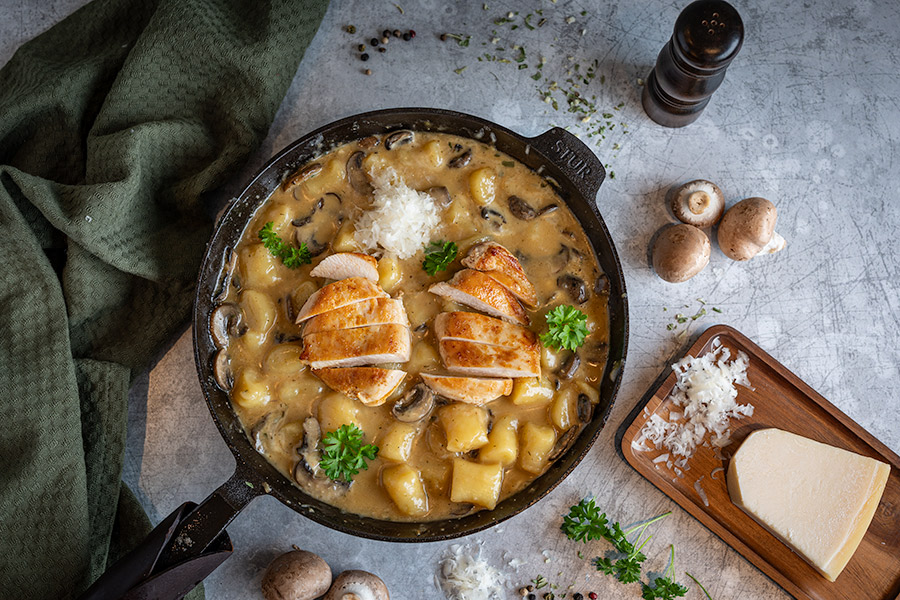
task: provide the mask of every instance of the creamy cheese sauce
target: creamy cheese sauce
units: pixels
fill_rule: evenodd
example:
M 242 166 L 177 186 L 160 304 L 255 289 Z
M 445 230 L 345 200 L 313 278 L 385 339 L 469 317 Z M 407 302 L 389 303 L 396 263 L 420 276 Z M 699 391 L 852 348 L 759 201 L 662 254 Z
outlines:
M 511 415 L 517 423 L 519 457 L 503 469 L 500 501 L 522 489 L 550 464 L 546 452 L 530 457 L 531 471 L 521 468 L 526 422 L 551 431 L 557 451 L 571 443 L 598 401 L 598 390 L 607 356 L 608 327 L 606 282 L 580 226 L 551 185 L 524 165 L 484 143 L 452 135 L 416 132 L 410 141 L 385 149 L 384 138 L 369 138 L 338 147 L 286 178 L 285 184 L 257 209 L 236 249 L 236 265 L 222 303 L 240 308 L 241 324 L 221 353 L 231 368 L 222 385 L 229 387 L 233 406 L 258 451 L 309 494 L 349 512 L 386 520 L 421 521 L 458 517 L 484 507 L 450 501 L 453 460 L 460 457 L 479 464 L 478 450 L 456 453 L 448 451 L 441 406 L 414 427 L 412 449 L 406 463 L 418 473 L 427 497 L 427 513 L 411 515 L 402 511 L 385 490 L 381 473 L 397 462 L 378 456 L 346 486 L 302 476 L 294 480 L 304 418 L 317 417 L 323 434 L 351 421 L 365 431 L 364 442 L 382 445 L 396 421 L 391 412 L 392 404 L 421 380 L 420 372 L 445 373 L 431 325 L 437 313 L 454 310 L 475 311 L 427 292 L 429 285 L 449 279 L 462 268 L 460 260 L 472 245 L 487 240 L 497 241 L 518 257 L 538 296 L 538 308 L 528 311 L 531 331 L 546 332 L 545 312 L 560 304 L 574 305 L 587 315 L 589 334 L 577 354 L 580 365 L 570 378 L 563 369 L 571 364 L 571 351 L 542 349 L 540 381 L 517 381 L 512 395 L 485 404 L 491 426 Z M 410 362 L 383 366 L 409 372 L 385 404 L 373 408 L 329 388 L 298 360 L 302 348 L 301 327 L 294 323 L 298 311 L 311 294 L 330 281 L 309 276 L 313 266 L 333 252 L 366 251 L 357 245 L 353 224 L 372 202 L 367 173 L 390 166 L 411 189 L 430 192 L 438 203 L 441 221 L 430 239 L 457 242 L 460 254 L 447 270 L 430 277 L 422 268 L 423 250 L 404 261 L 376 250 L 368 252 L 379 259 L 380 284 L 392 297 L 401 299 L 408 313 L 413 342 Z M 312 264 L 289 270 L 261 244 L 258 233 L 267 222 L 282 239 L 296 245 L 304 241 L 314 254 Z M 528 211 L 509 196 L 522 198 L 538 215 L 526 221 Z M 543 398 L 533 391 L 540 386 L 549 391 Z

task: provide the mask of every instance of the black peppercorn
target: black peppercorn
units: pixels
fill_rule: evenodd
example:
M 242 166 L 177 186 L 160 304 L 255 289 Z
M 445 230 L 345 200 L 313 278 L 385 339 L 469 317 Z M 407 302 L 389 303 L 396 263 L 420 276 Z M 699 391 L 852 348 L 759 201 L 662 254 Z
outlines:
M 408 41 L 412 38 L 411 37 L 410 33 L 406 32 L 408 33 L 403 33 L 402 38 L 404 41 Z
M 364 53 L 360 55 L 360 59 L 365 62 L 366 61 L 368 61 L 370 57 L 369 56 L 367 53 Z
M 527 597 L 527 600 L 536 600 L 536 596 L 534 593 L 530 593 Z
M 384 37 L 388 37 L 392 34 L 391 30 L 390 30 L 387 29 L 382 32 L 382 36 Z
M 583 600 L 584 598 L 584 597 L 581 593 L 577 593 L 577 591 L 573 596 L 573 600 Z
M 379 41 L 377 38 L 372 38 L 369 43 L 370 43 L 371 46 L 376 47 L 378 46 L 380 42 Z

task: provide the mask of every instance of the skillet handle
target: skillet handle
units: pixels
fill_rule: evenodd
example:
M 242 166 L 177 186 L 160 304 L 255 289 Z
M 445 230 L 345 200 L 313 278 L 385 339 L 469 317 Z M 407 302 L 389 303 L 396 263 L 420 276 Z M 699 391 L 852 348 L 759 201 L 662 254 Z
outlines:
M 107 570 L 78 600 L 179 600 L 230 556 L 233 548 L 225 528 L 248 503 L 263 492 L 244 475 L 243 469 L 239 466 L 230 478 L 198 505 L 190 502 L 183 504 L 159 524 L 141 544 Z
M 588 202 L 593 202 L 606 175 L 605 169 L 602 163 L 590 149 L 577 137 L 561 128 L 557 127 L 528 140 L 529 144 L 555 164 Z

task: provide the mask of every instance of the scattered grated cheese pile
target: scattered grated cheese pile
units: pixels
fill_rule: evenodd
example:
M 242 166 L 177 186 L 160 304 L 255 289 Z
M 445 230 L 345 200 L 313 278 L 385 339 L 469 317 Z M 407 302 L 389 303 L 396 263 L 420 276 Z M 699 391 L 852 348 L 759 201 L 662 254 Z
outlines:
M 424 248 L 431 239 L 433 230 L 438 226 L 440 219 L 435 202 L 429 195 L 408 187 L 392 167 L 370 171 L 370 175 L 374 188 L 373 208 L 362 213 L 355 223 L 355 241 L 367 251 L 380 247 L 401 259 L 409 258 Z
M 708 432 L 714 434 L 711 443 L 714 448 L 720 448 L 730 444 L 729 418 L 740 418 L 753 415 L 753 404 L 736 404 L 737 391 L 735 383 L 750 388 L 746 373 L 749 360 L 746 354 L 742 352 L 730 363 L 731 352 L 726 348 L 717 343 L 710 352 L 697 358 L 689 355 L 674 364 L 672 368 L 677 373 L 677 380 L 670 397 L 674 404 L 683 408 L 683 414 L 677 415 L 685 420 L 669 421 L 655 413 L 649 419 L 632 445 L 635 450 L 650 450 L 644 444 L 644 440 L 651 442 L 657 448 L 663 447 L 673 454 L 684 457 L 683 462 L 676 461 L 676 466 L 684 466 Z
M 480 549 L 473 555 L 469 549 L 459 544 L 455 544 L 450 546 L 448 555 L 440 562 L 440 568 L 437 579 L 439 585 L 448 600 L 502 600 L 507 597 L 504 588 L 505 578 L 499 571 L 482 559 Z

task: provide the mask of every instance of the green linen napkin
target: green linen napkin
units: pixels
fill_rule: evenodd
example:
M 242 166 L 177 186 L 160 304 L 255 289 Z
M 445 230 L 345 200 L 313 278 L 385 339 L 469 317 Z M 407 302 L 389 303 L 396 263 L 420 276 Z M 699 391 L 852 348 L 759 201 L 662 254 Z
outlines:
M 261 142 L 328 4 L 322 1 L 152 0 L 97 0 L 23 46 L 0 72 L 0 501 L 0 598 L 40 599 L 74 597 L 149 531 L 149 522 L 121 480 L 126 431 L 127 393 L 131 379 L 145 368 L 153 355 L 187 320 L 201 254 L 212 229 L 203 196 L 221 185 Z

